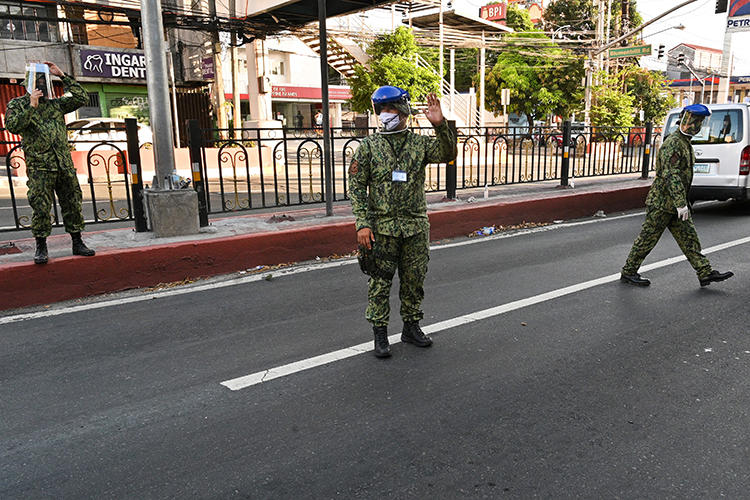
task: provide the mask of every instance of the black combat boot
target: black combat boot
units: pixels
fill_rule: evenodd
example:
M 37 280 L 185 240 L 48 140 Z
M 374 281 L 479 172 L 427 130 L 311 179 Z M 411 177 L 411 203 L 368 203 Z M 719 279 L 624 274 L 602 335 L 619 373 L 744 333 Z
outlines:
M 415 322 L 405 322 L 401 338 L 402 342 L 407 342 L 419 347 L 428 347 L 432 345 L 432 339 L 421 330 L 418 322 L 414 321 Z
M 81 233 L 71 233 L 72 243 L 72 251 L 73 255 L 86 256 L 95 256 L 95 251 L 87 247 L 83 241 L 82 242 Z
M 383 358 L 390 357 L 391 353 L 388 339 L 387 326 L 373 326 L 374 338 L 374 355 L 379 358 Z
M 48 261 L 48 251 L 45 237 L 36 237 L 36 249 L 34 257 L 34 264 L 46 264 Z
M 699 278 L 700 286 L 704 287 L 708 285 L 713 282 L 718 282 L 723 281 L 730 278 L 734 275 L 733 272 L 729 271 L 723 273 L 713 270 L 709 275 L 703 278 Z
M 621 282 L 631 284 L 637 286 L 650 286 L 650 280 L 641 277 L 639 273 L 630 274 L 626 274 L 622 273 L 620 279 Z

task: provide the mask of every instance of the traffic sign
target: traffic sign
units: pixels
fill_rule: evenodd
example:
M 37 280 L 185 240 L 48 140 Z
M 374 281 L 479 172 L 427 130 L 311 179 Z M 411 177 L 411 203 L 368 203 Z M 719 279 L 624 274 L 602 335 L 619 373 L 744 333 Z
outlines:
M 612 58 L 633 57 L 637 56 L 652 55 L 652 46 L 649 44 L 639 46 L 623 47 L 613 48 L 609 49 L 609 57 Z

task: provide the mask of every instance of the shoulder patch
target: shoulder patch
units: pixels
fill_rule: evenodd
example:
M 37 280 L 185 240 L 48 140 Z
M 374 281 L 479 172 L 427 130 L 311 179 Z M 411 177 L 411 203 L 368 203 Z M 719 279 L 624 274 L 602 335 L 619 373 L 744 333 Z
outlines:
M 680 157 L 679 153 L 675 151 L 671 156 L 670 161 L 671 164 L 674 164 L 679 163 L 680 159 Z
M 359 165 L 357 160 L 353 160 L 351 163 L 348 171 L 349 175 L 354 175 L 358 173 L 359 171 L 358 165 L 359 167 Z

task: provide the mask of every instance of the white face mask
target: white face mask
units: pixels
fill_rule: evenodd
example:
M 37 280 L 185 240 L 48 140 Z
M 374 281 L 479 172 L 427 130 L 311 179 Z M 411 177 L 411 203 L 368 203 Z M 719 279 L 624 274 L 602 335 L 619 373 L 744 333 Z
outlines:
M 394 130 L 399 126 L 400 122 L 400 116 L 398 113 L 380 112 L 379 119 L 383 127 L 386 131 L 390 131 Z

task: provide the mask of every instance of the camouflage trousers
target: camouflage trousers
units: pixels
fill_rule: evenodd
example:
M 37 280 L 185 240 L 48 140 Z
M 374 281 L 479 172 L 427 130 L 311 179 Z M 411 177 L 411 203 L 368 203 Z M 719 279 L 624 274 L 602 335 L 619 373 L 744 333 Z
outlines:
M 375 326 L 387 326 L 390 312 L 390 291 L 394 274 L 398 269 L 399 281 L 399 296 L 401 304 L 400 313 L 404 322 L 419 321 L 424 317 L 421 307 L 424 296 L 424 290 L 423 285 L 427 270 L 429 258 L 429 232 L 425 231 L 409 237 L 396 237 L 379 234 L 374 234 L 378 250 L 377 255 L 377 265 L 381 272 L 379 276 L 371 276 L 369 280 L 368 295 L 368 306 L 366 312 L 366 319 Z
M 692 218 L 685 221 L 680 220 L 675 213 L 649 208 L 646 214 L 646 218 L 639 235 L 635 241 L 622 271 L 623 274 L 633 274 L 637 272 L 646 257 L 656 245 L 665 229 L 669 230 L 692 266 L 700 278 L 707 276 L 711 271 L 711 266 L 708 260 L 701 252 L 701 247 Z
M 84 221 L 82 213 L 82 192 L 74 169 L 66 168 L 59 168 L 55 171 L 41 170 L 34 170 L 29 172 L 27 185 L 28 189 L 28 200 L 33 212 L 31 224 L 32 234 L 36 237 L 48 237 L 52 228 L 51 212 L 55 192 L 60 206 L 65 229 L 69 233 L 81 232 L 84 228 Z

